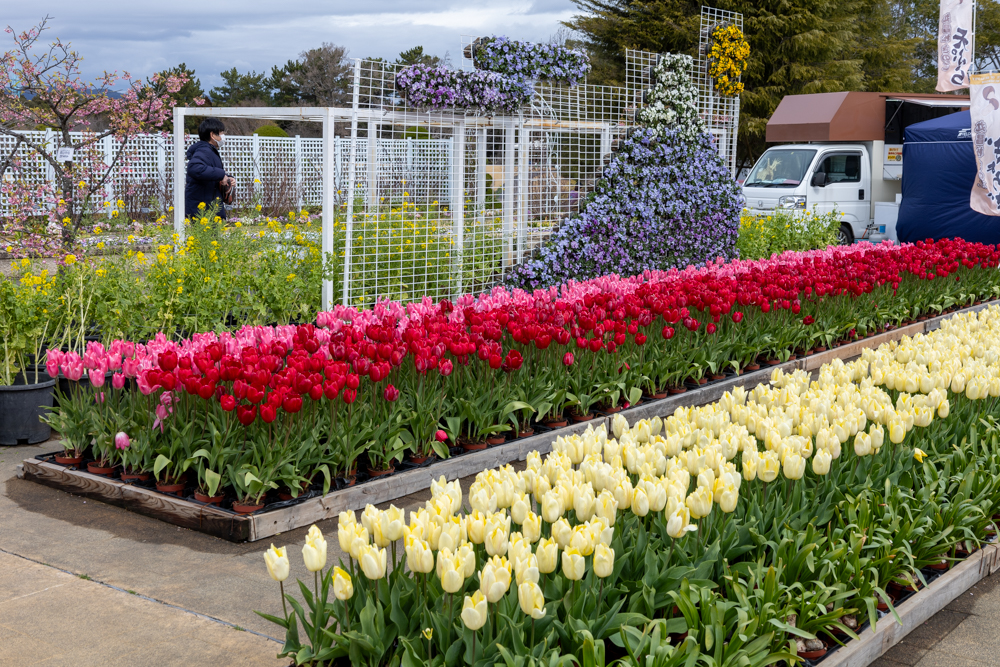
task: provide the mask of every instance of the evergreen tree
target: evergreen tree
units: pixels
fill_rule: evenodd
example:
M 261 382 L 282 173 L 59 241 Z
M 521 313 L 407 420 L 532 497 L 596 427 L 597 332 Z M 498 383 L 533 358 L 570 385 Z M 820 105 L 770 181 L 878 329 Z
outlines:
M 405 66 L 417 64 L 424 64 L 434 66 L 441 64 L 441 58 L 425 53 L 423 46 L 416 46 L 400 53 L 395 63 Z
M 302 70 L 303 64 L 299 61 L 289 59 L 284 66 L 272 66 L 271 74 L 267 84 L 271 91 L 272 103 L 276 106 L 298 106 L 302 104 L 302 95 L 301 88 L 296 80 L 296 75 Z
M 259 73 L 252 71 L 242 74 L 234 67 L 229 70 L 219 73 L 223 80 L 222 85 L 213 88 L 209 93 L 213 106 L 233 106 L 240 102 L 248 100 L 259 100 L 269 105 L 271 97 L 270 79 L 266 73 Z

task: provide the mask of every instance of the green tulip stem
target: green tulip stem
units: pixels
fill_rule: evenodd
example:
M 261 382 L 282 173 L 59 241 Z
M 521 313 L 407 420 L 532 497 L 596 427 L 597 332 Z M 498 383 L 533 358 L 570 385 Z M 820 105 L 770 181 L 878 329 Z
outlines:
M 765 509 L 766 508 L 767 498 L 768 484 L 766 482 L 762 482 L 763 486 L 763 500 L 762 505 Z
M 448 595 L 448 603 L 450 620 L 448 630 L 447 644 L 450 644 L 451 633 L 453 628 L 454 622 L 454 596 L 451 592 Z
M 530 644 L 533 648 L 535 645 L 535 620 L 533 616 L 532 615 L 531 628 L 531 644 Z
M 476 636 L 477 632 L 473 631 L 472 655 L 472 662 L 473 666 L 475 664 L 476 652 Z
M 396 543 L 394 540 L 391 545 L 392 564 L 392 568 L 393 574 L 396 574 Z
M 596 612 L 599 617 L 601 608 L 603 601 L 603 585 L 605 579 L 601 578 L 599 587 L 598 604 L 597 602 Z
M 666 563 L 667 567 L 671 564 L 673 550 L 676 542 L 676 539 L 670 539 L 670 545 L 668 551 L 668 557 Z
M 287 608 L 284 590 L 283 581 L 280 581 L 279 583 L 281 595 L 281 599 L 283 607 L 284 616 L 287 624 L 288 618 Z
M 575 580 L 574 580 L 572 585 L 571 604 L 571 609 L 576 600 L 577 581 Z
M 320 613 L 319 588 L 319 572 L 315 570 L 314 575 L 314 624 L 313 631 L 314 635 L 313 642 L 313 654 L 315 655 L 320 651 L 319 640 L 320 635 L 319 620 Z

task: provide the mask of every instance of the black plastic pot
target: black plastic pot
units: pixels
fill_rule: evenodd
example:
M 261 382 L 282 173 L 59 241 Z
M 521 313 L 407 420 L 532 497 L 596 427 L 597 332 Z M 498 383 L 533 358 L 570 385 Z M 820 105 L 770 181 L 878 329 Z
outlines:
M 34 444 L 48 440 L 51 435 L 51 427 L 39 419 L 53 406 L 53 390 L 57 380 L 50 378 L 42 369 L 37 378 L 42 381 L 36 384 L 28 384 L 36 378 L 33 372 L 29 372 L 27 379 L 22 373 L 16 377 L 14 385 L 0 386 L 0 445 L 17 445 Z

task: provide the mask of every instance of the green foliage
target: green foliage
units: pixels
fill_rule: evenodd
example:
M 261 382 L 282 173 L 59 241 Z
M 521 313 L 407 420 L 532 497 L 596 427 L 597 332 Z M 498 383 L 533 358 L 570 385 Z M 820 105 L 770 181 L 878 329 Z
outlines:
M 159 72 L 162 79 L 172 76 L 185 75 L 189 80 L 175 93 L 169 95 L 179 106 L 191 107 L 196 106 L 196 100 L 205 98 L 205 93 L 198 78 L 196 77 L 194 69 L 188 68 L 184 62 L 178 65 Z M 185 132 L 197 132 L 197 127 L 200 121 L 197 117 L 189 116 L 185 120 Z M 168 120 L 163 127 L 164 131 L 172 131 L 172 120 Z M 148 81 L 149 85 L 155 85 L 151 77 Z M 156 85 L 165 91 L 162 84 Z
M 244 74 L 239 73 L 235 67 L 220 73 L 223 83 L 210 91 L 209 95 L 214 106 L 231 106 L 243 101 L 254 100 L 260 100 L 267 103 L 271 100 L 271 92 L 270 79 L 266 73 L 259 73 L 251 70 Z
M 286 138 L 289 136 L 287 132 L 276 125 L 270 123 L 257 128 L 254 132 L 255 135 L 266 137 L 281 137 Z
M 820 214 L 814 212 L 794 211 L 777 209 L 767 215 L 750 215 L 745 210 L 741 217 L 737 247 L 740 258 L 749 260 L 769 258 L 773 254 L 778 254 L 790 250 L 800 251 L 825 248 L 830 245 L 835 245 L 838 231 L 841 223 L 841 214 L 835 211 L 831 213 Z
M 439 57 L 425 53 L 423 46 L 416 46 L 409 49 L 402 51 L 399 55 L 396 62 L 401 65 L 407 66 L 417 64 L 423 64 L 433 66 L 441 64 L 443 60 Z

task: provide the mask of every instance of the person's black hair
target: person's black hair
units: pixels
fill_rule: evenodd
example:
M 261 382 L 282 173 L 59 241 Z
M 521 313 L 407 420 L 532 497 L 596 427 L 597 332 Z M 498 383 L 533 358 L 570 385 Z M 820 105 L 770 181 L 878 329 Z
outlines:
M 225 127 L 221 120 L 214 118 L 208 118 L 201 122 L 198 129 L 199 138 L 203 141 L 210 141 L 212 133 L 220 133 L 225 132 Z

